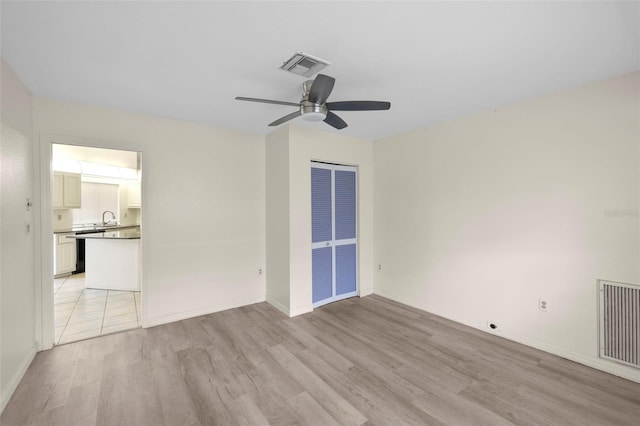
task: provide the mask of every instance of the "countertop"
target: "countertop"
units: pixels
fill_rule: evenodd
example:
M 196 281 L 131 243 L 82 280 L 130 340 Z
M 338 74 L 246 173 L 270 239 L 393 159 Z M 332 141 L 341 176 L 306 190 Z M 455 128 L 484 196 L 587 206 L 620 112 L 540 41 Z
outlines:
M 100 225 L 90 225 L 92 226 L 85 225 L 79 226 L 75 226 L 70 229 L 59 230 L 55 230 L 53 234 L 68 233 L 75 233 L 84 232 L 88 233 L 93 232 L 98 232 L 118 230 L 131 228 L 135 228 L 139 229 L 140 225 L 128 225 L 122 224 L 120 225 L 106 225 L 108 226 Z
M 83 234 L 78 234 L 74 236 L 70 236 L 66 238 L 85 239 L 100 239 L 104 240 L 127 239 L 140 239 L 141 235 L 139 227 L 134 228 L 130 228 L 117 230 L 108 230 L 104 232 L 89 233 Z

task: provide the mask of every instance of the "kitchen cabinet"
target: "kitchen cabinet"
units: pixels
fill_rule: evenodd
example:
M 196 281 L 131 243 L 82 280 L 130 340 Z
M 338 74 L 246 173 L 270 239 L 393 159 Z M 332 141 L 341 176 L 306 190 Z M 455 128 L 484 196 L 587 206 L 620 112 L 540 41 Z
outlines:
M 130 182 L 128 188 L 128 208 L 141 208 L 141 184 L 138 182 Z
M 75 233 L 63 233 L 59 234 L 54 234 L 54 276 L 57 276 L 73 272 L 76 268 L 76 244 Z M 70 236 L 74 238 L 67 238 Z
M 59 209 L 63 208 L 63 173 L 54 172 L 53 177 L 53 183 L 52 204 L 54 209 Z
M 81 208 L 81 175 L 76 173 L 54 172 L 53 177 L 53 185 L 52 204 L 54 209 L 68 209 Z

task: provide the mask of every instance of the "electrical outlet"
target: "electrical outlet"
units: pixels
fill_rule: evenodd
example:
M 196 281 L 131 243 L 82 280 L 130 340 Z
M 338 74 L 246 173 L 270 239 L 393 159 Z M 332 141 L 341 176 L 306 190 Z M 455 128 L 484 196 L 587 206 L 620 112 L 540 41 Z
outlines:
M 378 270 L 379 270 L 383 269 L 381 268 L 381 264 L 378 265 Z
M 549 306 L 547 301 L 542 299 L 539 299 L 539 310 L 543 312 L 548 312 Z
M 258 274 L 261 275 L 263 274 L 263 269 L 261 268 L 258 269 Z

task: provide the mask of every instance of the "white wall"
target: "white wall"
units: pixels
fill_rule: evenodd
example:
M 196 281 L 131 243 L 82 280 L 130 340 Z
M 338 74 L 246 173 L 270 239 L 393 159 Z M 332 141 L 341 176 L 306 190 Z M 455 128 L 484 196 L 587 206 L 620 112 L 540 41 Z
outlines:
M 150 326 L 265 300 L 265 285 L 257 270 L 265 265 L 265 198 L 264 175 L 265 154 L 263 137 L 174 120 L 41 98 L 34 98 L 34 125 L 36 137 L 46 141 L 137 151 L 142 152 L 142 183 L 143 311 L 143 325 Z
M 30 213 L 26 211 L 26 198 L 33 198 L 32 95 L 6 63 L 0 59 L 1 113 L 0 159 L 0 224 L 1 234 L 0 257 L 0 402 L 0 412 L 2 411 L 26 370 L 36 352 L 36 298 L 34 286 L 34 242 L 33 231 L 26 233 L 26 224 L 33 225 L 35 204 Z
M 290 316 L 312 311 L 311 213 L 311 178 L 310 165 L 311 161 L 318 161 L 357 166 L 358 171 L 358 261 L 359 295 L 364 296 L 373 293 L 373 152 L 372 141 L 343 136 L 334 132 L 324 131 L 303 127 L 291 126 L 290 131 L 289 174 L 290 190 L 290 281 L 291 285 L 290 306 Z
M 289 126 L 284 126 L 266 136 L 266 277 L 266 300 L 287 315 L 289 315 L 290 303 L 290 233 L 289 154 Z
M 399 301 L 487 331 L 487 320 L 499 324 L 497 334 L 639 381 L 639 371 L 598 359 L 597 299 L 596 280 L 603 279 L 640 284 L 639 201 L 640 189 L 639 162 L 640 72 L 520 103 L 375 142 L 375 258 L 383 270 L 376 272 L 375 292 Z M 549 302 L 549 313 L 537 310 L 540 297 Z

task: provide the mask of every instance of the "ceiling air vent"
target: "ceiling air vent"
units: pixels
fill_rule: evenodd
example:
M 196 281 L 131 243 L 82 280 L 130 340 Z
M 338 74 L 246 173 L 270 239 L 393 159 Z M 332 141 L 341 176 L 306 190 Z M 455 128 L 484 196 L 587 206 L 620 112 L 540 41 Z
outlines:
M 300 51 L 298 51 L 288 60 L 284 62 L 280 69 L 302 76 L 308 77 L 312 76 L 330 64 L 328 61 L 321 59 Z

